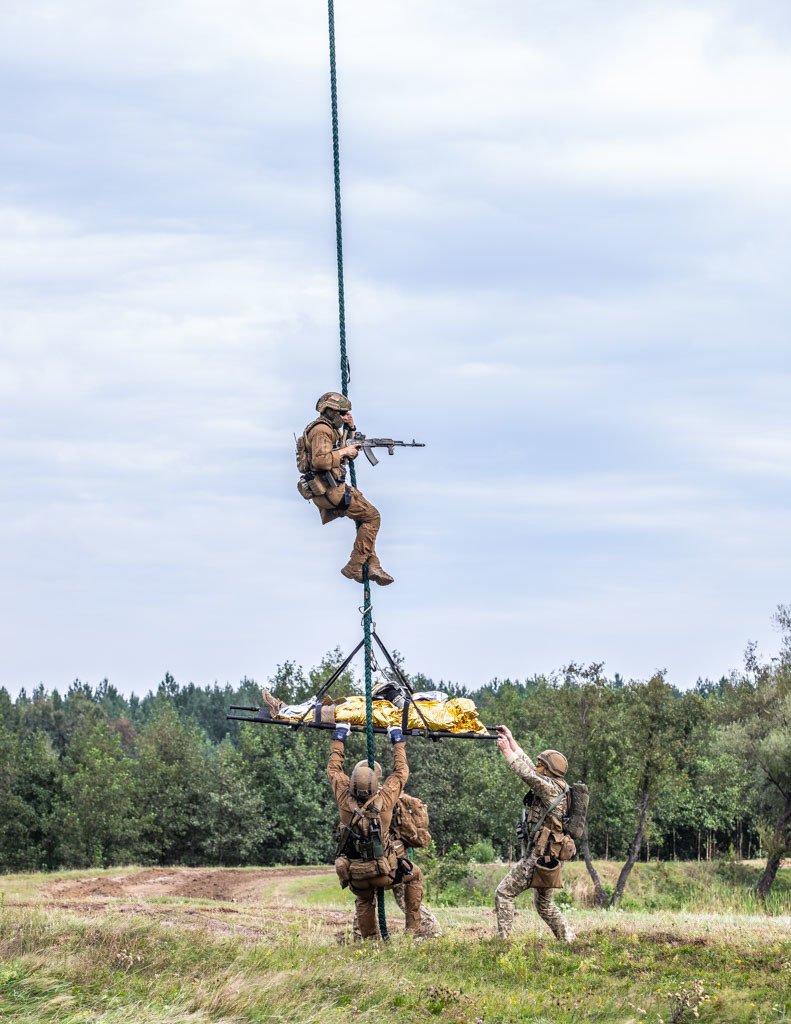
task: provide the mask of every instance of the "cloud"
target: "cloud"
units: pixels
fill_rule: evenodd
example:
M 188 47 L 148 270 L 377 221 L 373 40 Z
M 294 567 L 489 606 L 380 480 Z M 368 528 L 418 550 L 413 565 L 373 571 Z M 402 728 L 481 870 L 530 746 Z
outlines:
M 590 657 L 637 676 L 665 663 L 685 680 L 738 663 L 745 638 L 758 635 L 787 587 L 788 353 L 789 22 L 781 5 L 576 3 L 426 4 L 347 4 L 337 11 L 348 337 L 355 411 L 365 432 L 419 438 L 429 446 L 360 470 L 361 485 L 383 511 L 382 555 L 399 584 L 376 596 L 386 632 L 419 669 L 471 683 Z M 310 663 L 357 630 L 355 598 L 338 572 L 352 542 L 349 522 L 320 529 L 317 514 L 296 496 L 292 436 L 312 415 L 315 397 L 338 382 L 337 303 L 324 15 L 303 0 L 265 11 L 251 0 L 125 6 L 81 0 L 66 6 L 35 0 L 6 12 L 0 43 L 5 158 L 0 177 L 1 471 L 7 486 L 0 513 L 4 648 L 9 685 L 108 675 L 125 687 L 148 687 L 168 668 L 199 682 L 270 672 L 285 657 Z M 320 624 L 306 636 L 306 605 Z

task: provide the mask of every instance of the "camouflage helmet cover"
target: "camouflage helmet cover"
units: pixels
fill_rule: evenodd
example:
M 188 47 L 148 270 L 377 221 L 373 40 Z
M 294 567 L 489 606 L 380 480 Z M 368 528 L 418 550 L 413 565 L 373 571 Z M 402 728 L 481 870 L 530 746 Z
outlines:
M 316 402 L 316 409 L 321 415 L 327 411 L 344 413 L 350 411 L 352 407 L 351 402 L 347 397 L 337 392 L 331 391 L 323 394 Z
M 367 759 L 357 763 L 353 769 L 350 781 L 350 791 L 357 800 L 366 800 L 378 793 L 381 786 L 382 767 L 379 763 L 375 761 L 373 770 L 368 765 Z
M 564 777 L 568 768 L 568 763 L 566 758 L 561 752 L 552 749 L 548 749 L 541 752 L 536 759 L 536 763 L 543 766 L 550 774 L 556 777 Z

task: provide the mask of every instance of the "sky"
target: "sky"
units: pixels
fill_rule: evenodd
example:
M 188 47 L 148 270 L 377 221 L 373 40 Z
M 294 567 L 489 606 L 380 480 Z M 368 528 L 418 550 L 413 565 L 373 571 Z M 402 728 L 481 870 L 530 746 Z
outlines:
M 427 447 L 359 463 L 358 484 L 383 515 L 378 552 L 397 583 L 373 592 L 377 631 L 410 671 L 471 687 L 597 661 L 629 680 L 663 670 L 679 688 L 738 669 L 750 639 L 770 657 L 779 645 L 771 614 L 791 599 L 788 509 L 791 496 L 790 204 L 791 198 L 791 7 L 783 2 L 572 0 L 336 1 L 348 345 L 356 423 L 367 434 L 423 440 Z M 340 386 L 326 8 L 316 0 L 28 1 L 0 13 L 0 687 L 65 689 L 76 678 L 143 694 L 169 672 L 181 683 L 263 681 L 288 659 L 310 668 L 335 646 L 350 651 L 360 636 L 361 589 L 339 575 L 354 537 L 351 522 L 321 526 L 316 510 L 297 495 L 293 437 L 313 418 L 317 395 Z

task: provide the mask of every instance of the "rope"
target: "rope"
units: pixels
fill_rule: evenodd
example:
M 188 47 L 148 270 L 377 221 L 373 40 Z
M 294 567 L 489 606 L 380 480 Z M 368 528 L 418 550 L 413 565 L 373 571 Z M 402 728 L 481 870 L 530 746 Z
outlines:
M 343 263 L 339 128 L 334 13 L 334 0 L 328 0 L 328 15 L 333 163 L 338 294 L 341 389 L 343 394 L 348 397 L 348 388 L 350 377 L 350 367 L 347 353 Z M 372 770 L 375 764 L 372 695 L 372 646 L 371 642 L 372 622 L 368 562 L 363 565 L 364 609 L 363 622 L 365 661 L 366 738 L 368 765 Z M 384 905 L 384 890 L 377 889 L 377 907 L 380 933 L 383 939 L 388 939 L 388 933 Z M 351 486 L 356 487 L 356 473 L 353 461 L 350 465 Z

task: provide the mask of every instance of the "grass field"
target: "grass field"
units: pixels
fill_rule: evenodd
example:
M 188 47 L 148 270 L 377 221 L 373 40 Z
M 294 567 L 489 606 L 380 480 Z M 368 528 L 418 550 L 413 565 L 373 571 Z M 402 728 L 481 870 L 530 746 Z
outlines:
M 627 910 L 603 913 L 589 908 L 583 866 L 574 864 L 564 898 L 579 938 L 572 948 L 558 945 L 524 902 L 512 942 L 494 939 L 491 906 L 477 905 L 436 909 L 446 935 L 437 941 L 415 941 L 402 934 L 401 916 L 389 896 L 388 910 L 394 934 L 389 943 L 354 944 L 351 940 L 351 902 L 326 868 L 243 870 L 137 868 L 0 877 L 0 1020 L 25 1024 L 187 1024 L 253 1022 L 437 1021 L 446 1024 L 565 1024 L 569 1022 L 722 1022 L 726 1024 L 777 1024 L 791 1020 L 791 868 L 783 868 L 771 915 L 757 914 L 745 883 L 751 876 L 750 865 L 637 865 Z M 505 869 L 488 866 L 477 871 L 476 892 L 486 892 Z M 608 878 L 617 866 L 603 866 Z

